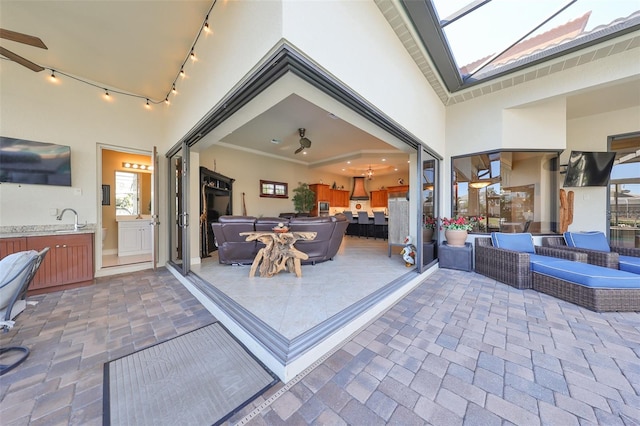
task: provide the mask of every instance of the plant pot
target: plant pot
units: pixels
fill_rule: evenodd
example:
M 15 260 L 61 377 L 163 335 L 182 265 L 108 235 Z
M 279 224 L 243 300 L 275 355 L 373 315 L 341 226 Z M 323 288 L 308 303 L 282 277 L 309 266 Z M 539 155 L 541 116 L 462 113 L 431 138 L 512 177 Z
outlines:
M 430 228 L 425 228 L 423 232 L 423 241 L 426 243 L 428 243 L 432 241 L 434 233 L 434 230 Z
M 449 246 L 456 247 L 464 247 L 468 235 L 468 231 L 464 230 L 445 230 L 445 238 Z

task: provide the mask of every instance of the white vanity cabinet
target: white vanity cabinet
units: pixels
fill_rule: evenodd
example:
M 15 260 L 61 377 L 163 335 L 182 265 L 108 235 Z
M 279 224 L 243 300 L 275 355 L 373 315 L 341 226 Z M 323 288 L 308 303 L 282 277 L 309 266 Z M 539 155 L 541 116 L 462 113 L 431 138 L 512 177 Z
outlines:
M 152 237 L 152 231 L 151 220 L 139 219 L 134 220 L 118 221 L 118 256 L 145 254 L 151 253 Z

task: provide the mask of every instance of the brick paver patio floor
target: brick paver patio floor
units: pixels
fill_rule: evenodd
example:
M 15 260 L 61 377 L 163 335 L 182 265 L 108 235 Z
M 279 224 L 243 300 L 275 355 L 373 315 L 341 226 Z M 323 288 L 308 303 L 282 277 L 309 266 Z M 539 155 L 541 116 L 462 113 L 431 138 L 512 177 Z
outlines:
M 497 425 L 640 425 L 640 313 L 596 313 L 531 290 L 517 290 L 474 273 L 441 269 L 370 325 L 352 337 L 317 366 L 286 384 L 279 384 L 231 418 L 229 422 L 256 425 L 298 424 Z M 1 336 L 2 345 L 22 343 L 31 348 L 32 354 L 22 366 L 0 378 L 0 421 L 3 425 L 34 424 L 102 424 L 102 364 L 107 361 L 214 321 L 212 316 L 164 269 L 100 279 L 95 286 L 35 297 L 41 303 L 24 311 L 14 330 Z

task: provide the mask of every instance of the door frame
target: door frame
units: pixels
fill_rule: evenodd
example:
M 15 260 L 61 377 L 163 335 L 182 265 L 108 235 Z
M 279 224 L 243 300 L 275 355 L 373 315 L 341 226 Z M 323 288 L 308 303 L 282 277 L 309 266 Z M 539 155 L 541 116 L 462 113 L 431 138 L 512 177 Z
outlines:
M 150 163 L 154 165 L 151 178 L 152 183 L 151 188 L 152 193 L 151 214 L 152 218 L 157 217 L 157 210 L 153 200 L 158 200 L 158 186 L 153 184 L 158 174 L 156 161 L 153 157 L 153 151 L 142 149 L 138 149 L 106 144 L 98 143 L 97 148 L 96 170 L 97 174 L 97 195 L 96 199 L 97 211 L 97 221 L 94 242 L 94 251 L 95 277 L 107 276 L 147 269 L 154 268 L 157 255 L 157 240 L 153 231 L 152 252 L 150 262 L 146 262 L 117 266 L 104 267 L 102 261 L 103 254 L 101 240 L 103 224 L 102 209 L 102 183 L 103 161 L 103 150 L 147 156 L 149 157 Z

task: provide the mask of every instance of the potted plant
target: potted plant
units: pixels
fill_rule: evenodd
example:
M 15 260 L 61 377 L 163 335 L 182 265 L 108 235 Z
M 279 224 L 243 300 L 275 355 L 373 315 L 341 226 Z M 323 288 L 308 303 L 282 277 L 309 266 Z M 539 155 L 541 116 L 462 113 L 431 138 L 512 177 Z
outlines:
M 295 195 L 293 196 L 292 200 L 294 204 L 294 208 L 297 213 L 308 213 L 313 209 L 315 201 L 315 193 L 310 189 L 308 184 L 306 183 L 299 182 L 299 185 L 293 191 Z
M 425 242 L 430 242 L 433 238 L 434 231 L 437 224 L 437 218 L 434 217 L 429 215 L 430 216 L 425 216 L 424 223 L 424 229 L 423 238 Z
M 445 237 L 448 245 L 456 247 L 464 247 L 468 232 L 472 230 L 474 226 L 480 222 L 483 218 L 479 216 L 465 217 L 459 216 L 454 218 L 447 218 L 445 217 L 441 218 L 441 226 L 440 228 L 445 230 Z

